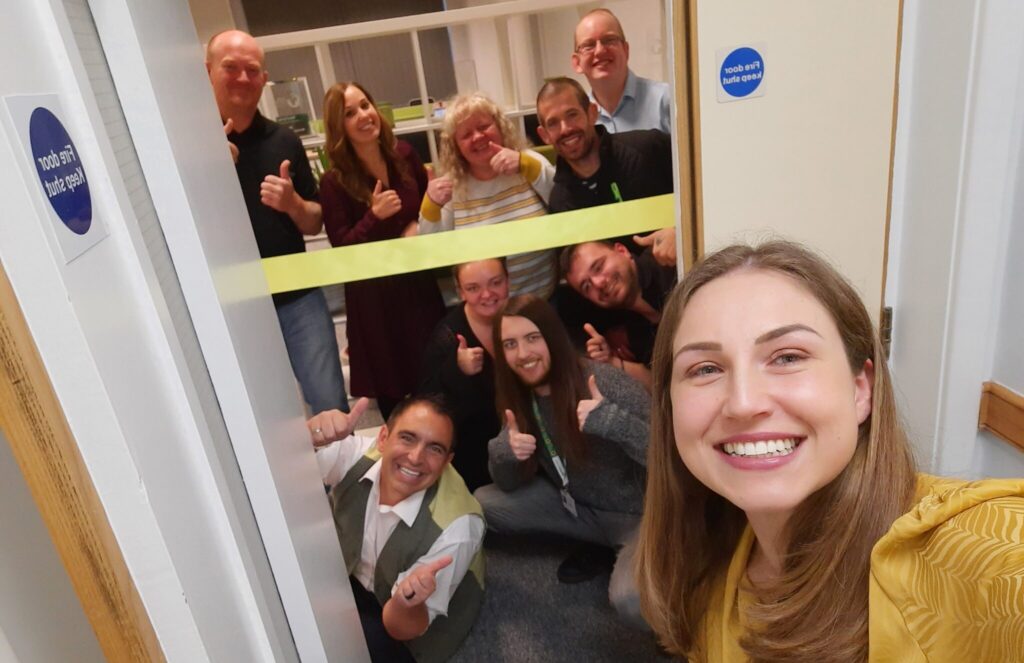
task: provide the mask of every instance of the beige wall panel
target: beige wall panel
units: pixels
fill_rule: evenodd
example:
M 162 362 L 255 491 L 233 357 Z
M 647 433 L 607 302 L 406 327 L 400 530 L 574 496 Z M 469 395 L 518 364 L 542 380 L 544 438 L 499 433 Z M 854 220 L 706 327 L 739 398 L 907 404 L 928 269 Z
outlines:
M 900 3 L 890 0 L 700 0 L 697 5 L 700 128 L 705 252 L 737 240 L 756 240 L 770 236 L 783 236 L 804 242 L 823 252 L 854 281 L 875 319 L 881 306 L 888 207 Z M 726 47 L 763 45 L 765 96 L 723 103 L 718 102 L 718 51 Z

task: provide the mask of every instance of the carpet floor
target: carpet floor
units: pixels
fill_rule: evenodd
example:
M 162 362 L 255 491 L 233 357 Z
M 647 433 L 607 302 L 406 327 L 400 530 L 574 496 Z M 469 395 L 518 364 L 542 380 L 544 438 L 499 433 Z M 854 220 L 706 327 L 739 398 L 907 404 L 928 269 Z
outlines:
M 559 583 L 556 576 L 558 566 L 573 547 L 569 542 L 546 542 L 531 538 L 500 536 L 490 533 L 485 540 L 486 568 L 484 605 L 471 633 L 451 661 L 455 663 L 538 663 L 561 662 L 613 663 L 675 660 L 660 654 L 652 634 L 635 630 L 619 621 L 608 600 L 608 573 L 584 583 L 569 585 Z

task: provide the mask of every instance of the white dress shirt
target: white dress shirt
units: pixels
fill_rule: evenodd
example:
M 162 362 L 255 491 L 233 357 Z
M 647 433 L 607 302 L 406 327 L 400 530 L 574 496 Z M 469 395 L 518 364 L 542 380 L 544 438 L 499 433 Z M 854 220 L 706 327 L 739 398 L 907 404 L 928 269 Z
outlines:
M 457 518 L 445 529 L 427 552 L 398 576 L 392 590 L 392 596 L 403 579 L 419 565 L 429 563 L 449 554 L 454 561 L 435 575 L 436 591 L 425 601 L 431 624 L 437 615 L 446 615 L 449 602 L 465 575 L 482 542 L 485 526 L 483 519 L 475 514 L 467 514 Z M 411 526 L 419 513 L 426 489 L 416 492 L 393 506 L 380 505 L 379 482 L 382 462 L 378 459 L 359 480 L 373 483 L 367 502 L 360 559 L 353 574 L 363 587 L 373 593 L 375 567 L 379 556 L 400 520 Z M 330 486 L 339 482 L 376 442 L 375 438 L 352 436 L 317 449 L 317 459 L 324 484 Z

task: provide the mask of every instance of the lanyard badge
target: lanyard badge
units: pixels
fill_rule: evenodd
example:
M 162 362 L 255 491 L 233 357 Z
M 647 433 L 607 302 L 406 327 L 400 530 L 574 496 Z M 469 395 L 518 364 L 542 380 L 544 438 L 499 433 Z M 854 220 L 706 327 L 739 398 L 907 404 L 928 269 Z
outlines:
M 578 517 L 576 502 L 567 489 L 569 481 L 565 464 L 554 446 L 543 422 L 537 401 L 535 396 L 532 400 L 533 412 L 546 450 L 555 468 L 561 483 L 560 493 L 563 507 L 574 517 Z

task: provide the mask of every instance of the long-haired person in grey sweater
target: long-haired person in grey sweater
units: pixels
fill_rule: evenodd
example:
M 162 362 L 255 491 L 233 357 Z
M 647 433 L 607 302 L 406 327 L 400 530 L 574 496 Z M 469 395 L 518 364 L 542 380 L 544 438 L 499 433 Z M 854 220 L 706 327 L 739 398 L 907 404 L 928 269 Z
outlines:
M 617 553 L 609 585 L 610 602 L 625 620 L 642 625 L 632 563 L 643 498 L 650 398 L 643 386 L 620 370 L 579 357 L 553 307 L 537 297 L 528 295 L 510 298 L 494 325 L 496 403 L 504 428 L 489 444 L 489 468 L 495 483 L 475 491 L 492 532 L 551 534 L 610 548 Z M 564 582 L 587 578 L 572 574 L 572 556 L 558 572 Z

